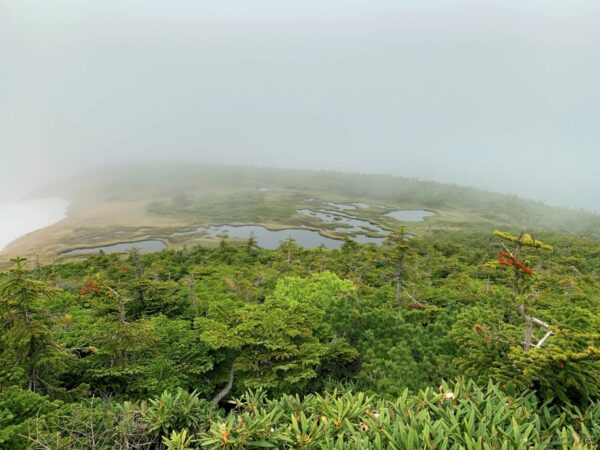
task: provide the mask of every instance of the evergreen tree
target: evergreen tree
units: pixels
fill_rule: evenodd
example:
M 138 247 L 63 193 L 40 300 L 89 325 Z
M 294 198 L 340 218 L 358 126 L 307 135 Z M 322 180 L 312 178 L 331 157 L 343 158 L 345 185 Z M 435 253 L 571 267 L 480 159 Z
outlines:
M 12 260 L 16 266 L 8 273 L 7 277 L 0 285 L 0 327 L 2 331 L 0 338 L 0 381 L 3 385 L 16 384 L 37 392 L 43 392 L 59 388 L 55 383 L 56 378 L 68 358 L 68 353 L 56 340 L 52 332 L 53 319 L 50 315 L 47 303 L 52 300 L 58 291 L 39 280 L 29 278 L 25 270 L 25 259 L 17 258 Z

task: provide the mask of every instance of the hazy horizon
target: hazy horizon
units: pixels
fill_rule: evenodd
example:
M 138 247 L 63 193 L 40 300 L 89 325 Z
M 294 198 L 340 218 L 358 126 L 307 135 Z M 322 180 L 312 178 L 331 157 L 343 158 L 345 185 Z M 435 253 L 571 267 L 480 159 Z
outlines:
M 548 206 L 586 211 L 600 215 L 600 210 L 595 210 L 588 208 L 561 203 L 553 203 L 543 198 L 538 198 L 508 191 L 480 185 L 462 183 L 449 180 L 429 179 L 411 175 L 405 175 L 391 172 L 379 171 L 341 170 L 333 168 L 310 168 L 288 167 L 269 165 L 254 165 L 237 163 L 227 163 L 215 161 L 190 160 L 142 160 L 127 162 L 115 162 L 89 166 L 66 173 L 61 176 L 48 179 L 48 181 L 41 182 L 33 188 L 20 192 L 18 196 L 12 198 L 9 203 L 8 199 L 3 200 L 5 205 L 21 200 L 28 201 L 34 199 L 46 198 L 43 191 L 44 186 L 53 187 L 57 182 L 62 186 L 64 181 L 77 180 L 72 186 L 75 190 L 80 182 L 87 174 L 102 173 L 113 170 L 136 168 L 136 175 L 140 167 L 148 167 L 153 174 L 158 166 L 164 166 L 168 173 L 175 167 L 180 166 L 188 170 L 191 165 L 223 167 L 234 167 L 252 169 L 296 170 L 305 171 L 325 172 L 366 175 L 394 176 L 445 185 L 471 188 L 479 191 L 503 195 L 516 196 L 524 200 L 530 200 L 543 203 Z
M 98 165 L 144 161 L 190 161 L 274 167 L 392 174 L 468 186 L 540 200 L 550 204 L 600 211 L 600 83 L 600 27 L 600 4 L 592 1 L 485 2 L 448 0 L 403 1 L 261 0 L 255 2 L 155 1 L 0 0 L 0 50 L 4 63 L 0 70 L 0 166 L 0 201 L 13 200 L 44 183 Z

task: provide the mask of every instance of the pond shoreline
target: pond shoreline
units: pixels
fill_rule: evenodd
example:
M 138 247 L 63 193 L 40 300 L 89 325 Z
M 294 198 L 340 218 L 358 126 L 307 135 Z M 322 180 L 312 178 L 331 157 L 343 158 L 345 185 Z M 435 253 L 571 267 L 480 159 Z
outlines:
M 346 238 L 360 244 L 383 245 L 386 238 L 400 226 L 398 220 L 386 215 L 401 206 L 349 201 L 345 203 L 328 201 L 316 195 L 311 202 L 293 200 L 288 216 L 275 221 L 267 214 L 264 222 L 239 220 L 225 221 L 211 221 L 209 214 L 201 214 L 194 221 L 174 215 L 156 215 L 148 211 L 148 203 L 143 201 L 135 202 L 99 203 L 92 208 L 80 209 L 78 204 L 69 206 L 69 216 L 64 216 L 60 226 L 48 226 L 33 231 L 19 239 L 4 254 L 6 260 L 1 262 L 2 267 L 8 267 L 8 258 L 19 255 L 49 262 L 59 257 L 62 261 L 97 254 L 101 249 L 109 254 L 126 252 L 137 246 L 145 253 L 171 248 L 199 245 L 216 245 L 222 233 L 228 235 L 232 243 L 238 244 L 248 239 L 250 232 L 254 232 L 258 240 L 258 247 L 269 249 L 277 248 L 281 242 L 291 236 L 300 247 L 313 248 L 323 245 L 331 249 L 341 248 Z M 437 212 L 416 209 L 407 211 L 437 215 Z M 278 204 L 275 198 L 272 208 L 276 209 Z M 410 233 L 406 233 L 407 239 L 415 236 Z M 30 251 L 37 244 L 38 250 Z

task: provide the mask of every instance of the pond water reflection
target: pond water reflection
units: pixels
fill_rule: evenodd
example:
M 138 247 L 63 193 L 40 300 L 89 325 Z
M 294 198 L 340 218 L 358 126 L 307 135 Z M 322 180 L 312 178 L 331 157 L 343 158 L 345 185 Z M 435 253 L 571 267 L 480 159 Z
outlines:
M 148 240 L 133 242 L 125 242 L 103 246 L 75 249 L 61 253 L 64 256 L 71 256 L 95 254 L 100 252 L 101 250 L 105 253 L 109 254 L 114 253 L 120 253 L 130 251 L 134 248 L 139 249 L 141 253 L 145 253 L 157 251 L 164 249 L 166 245 L 162 240 L 156 239 Z
M 206 235 L 210 237 L 219 237 L 225 234 L 231 238 L 248 239 L 251 233 L 254 233 L 258 246 L 267 249 L 273 249 L 278 248 L 281 242 L 289 238 L 293 238 L 298 245 L 307 248 L 314 248 L 323 245 L 329 248 L 340 248 L 343 243 L 343 241 L 322 236 L 319 232 L 311 230 L 296 229 L 270 230 L 264 227 L 256 225 L 240 226 L 223 225 L 221 226 L 214 226 L 206 229 Z

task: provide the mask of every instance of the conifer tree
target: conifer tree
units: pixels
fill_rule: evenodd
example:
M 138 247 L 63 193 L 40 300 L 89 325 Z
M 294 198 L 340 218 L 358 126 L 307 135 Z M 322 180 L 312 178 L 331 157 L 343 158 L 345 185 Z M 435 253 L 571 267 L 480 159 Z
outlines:
M 535 255 L 525 253 L 526 249 L 553 251 L 552 247 L 526 233 L 517 236 L 496 230 L 495 235 L 505 242 L 497 256 L 498 266 L 511 268 L 509 280 L 499 275 L 499 288 L 486 293 L 491 299 L 482 298 L 480 303 L 464 309 L 457 317 L 450 333 L 463 354 L 457 361 L 467 376 L 482 381 L 494 379 L 512 390 L 535 389 L 546 399 L 558 399 L 562 401 L 585 404 L 600 393 L 600 322 L 591 312 L 584 309 L 565 296 L 545 287 L 555 276 L 530 263 L 529 258 L 533 259 Z
M 29 278 L 25 269 L 26 258 L 16 258 L 11 261 L 16 265 L 8 274 L 7 278 L 0 286 L 0 328 L 3 332 L 0 336 L 0 383 L 22 385 L 33 391 L 39 392 L 53 389 L 53 378 L 69 353 L 56 342 L 51 329 L 52 321 L 46 303 L 54 297 L 58 291 L 39 280 Z
M 498 261 L 501 266 L 513 267 L 513 291 L 514 301 L 518 312 L 524 321 L 524 332 L 523 349 L 526 353 L 533 347 L 540 348 L 554 332 L 550 329 L 550 325 L 543 321 L 529 314 L 526 303 L 535 294 L 531 292 L 531 283 L 529 279 L 534 275 L 533 270 L 525 264 L 519 261 L 523 248 L 529 247 L 549 251 L 553 251 L 552 246 L 546 244 L 534 238 L 532 234 L 524 233 L 517 237 L 505 232 L 499 231 L 495 231 L 495 235 L 507 242 L 514 244 L 514 249 L 509 250 L 505 244 L 502 245 L 503 249 L 498 255 Z M 534 325 L 544 328 L 546 331 L 545 335 L 536 343 L 532 343 Z

